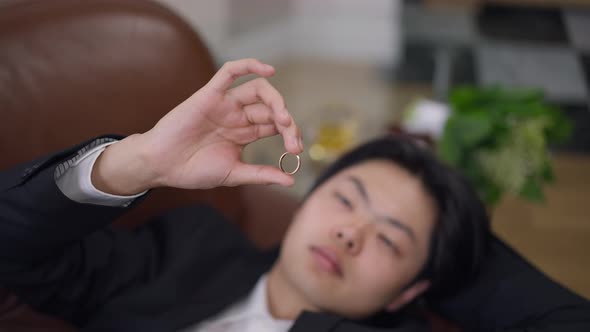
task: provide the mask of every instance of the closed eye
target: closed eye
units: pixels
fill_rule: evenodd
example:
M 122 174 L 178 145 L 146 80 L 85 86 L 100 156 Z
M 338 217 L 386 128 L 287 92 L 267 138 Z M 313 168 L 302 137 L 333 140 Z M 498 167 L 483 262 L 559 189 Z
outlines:
M 335 190 L 334 194 L 337 199 L 344 205 L 349 209 L 352 210 L 354 207 L 352 203 L 349 199 L 339 192 Z
M 378 234 L 378 238 L 392 250 L 393 250 L 396 255 L 400 257 L 402 256 L 399 247 L 392 241 L 384 235 L 382 234 Z

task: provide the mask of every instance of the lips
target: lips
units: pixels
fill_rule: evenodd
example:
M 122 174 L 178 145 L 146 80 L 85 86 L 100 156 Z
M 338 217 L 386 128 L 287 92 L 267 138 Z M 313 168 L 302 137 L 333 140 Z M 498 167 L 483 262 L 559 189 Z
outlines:
M 333 251 L 325 247 L 319 247 L 313 246 L 310 248 L 313 254 L 316 261 L 320 267 L 320 268 L 341 278 L 343 277 L 342 271 L 337 255 Z

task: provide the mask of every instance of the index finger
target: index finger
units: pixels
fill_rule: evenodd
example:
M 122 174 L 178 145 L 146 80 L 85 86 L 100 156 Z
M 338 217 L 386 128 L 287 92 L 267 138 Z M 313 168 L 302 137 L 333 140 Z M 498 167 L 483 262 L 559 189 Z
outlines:
M 235 81 L 238 78 L 250 74 L 256 74 L 264 77 L 268 77 L 273 75 L 275 71 L 273 67 L 267 64 L 262 63 L 259 60 L 250 58 L 227 62 L 222 66 L 208 83 L 212 88 L 220 92 L 227 90 Z

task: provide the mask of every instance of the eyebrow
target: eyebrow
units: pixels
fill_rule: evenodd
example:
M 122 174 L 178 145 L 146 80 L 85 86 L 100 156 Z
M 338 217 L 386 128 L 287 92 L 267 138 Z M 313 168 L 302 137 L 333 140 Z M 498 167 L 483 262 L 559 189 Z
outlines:
M 417 242 L 416 241 L 415 235 L 412 229 L 405 224 L 398 220 L 394 218 L 387 216 L 377 216 L 405 233 L 410 237 L 413 242 Z M 370 206 L 370 200 L 365 187 L 362 181 L 357 177 L 351 174 L 348 178 L 354 185 L 358 192 L 365 202 L 366 204 Z

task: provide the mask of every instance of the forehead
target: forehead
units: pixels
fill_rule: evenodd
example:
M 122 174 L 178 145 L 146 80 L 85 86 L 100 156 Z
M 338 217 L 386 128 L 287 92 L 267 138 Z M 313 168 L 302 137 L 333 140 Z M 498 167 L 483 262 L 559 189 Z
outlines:
M 328 181 L 334 184 L 340 184 L 350 182 L 351 176 L 359 178 L 365 185 L 369 189 L 391 195 L 397 196 L 398 193 L 411 194 L 423 194 L 419 196 L 430 196 L 422 184 L 422 180 L 417 177 L 404 168 L 391 161 L 383 160 L 369 160 L 346 168 L 335 175 Z

